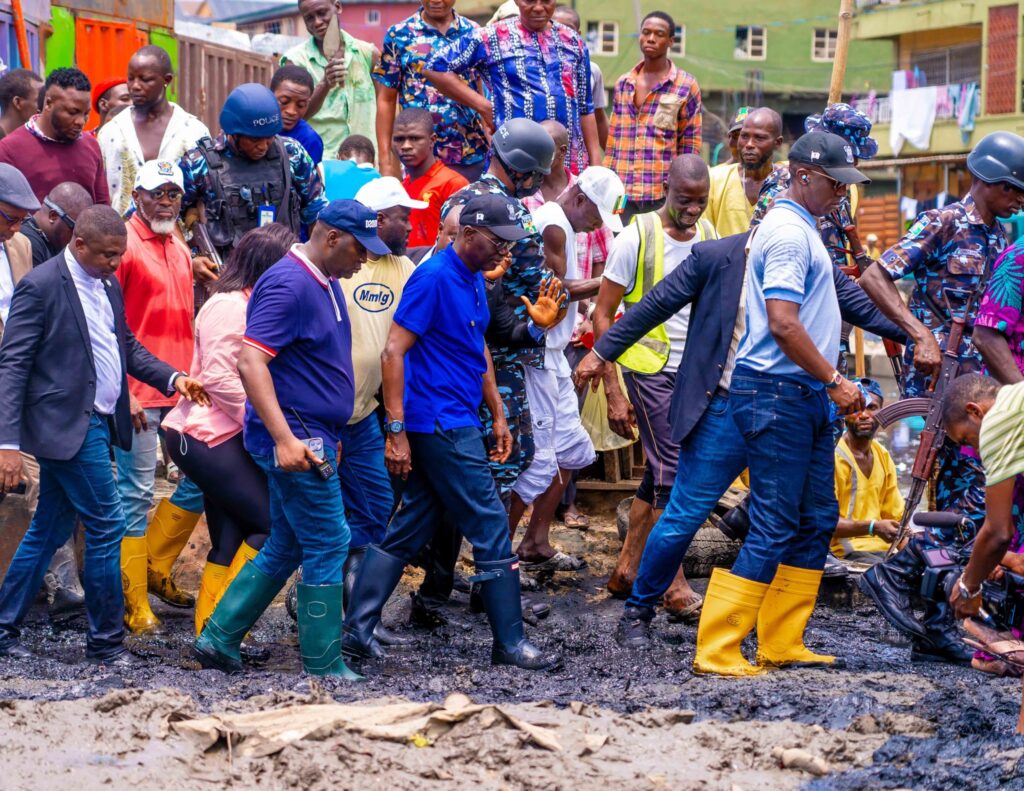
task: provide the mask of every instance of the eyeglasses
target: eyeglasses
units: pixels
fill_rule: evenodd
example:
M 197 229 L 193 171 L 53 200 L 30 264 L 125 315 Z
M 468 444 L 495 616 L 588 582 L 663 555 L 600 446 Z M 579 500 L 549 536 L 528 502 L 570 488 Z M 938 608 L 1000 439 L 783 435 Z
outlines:
M 480 233 L 498 253 L 504 255 L 509 253 L 512 249 L 515 243 L 514 241 L 500 240 L 493 236 L 489 233 L 478 227 L 473 228 Z
M 183 192 L 177 189 L 167 190 L 162 188 L 155 190 L 144 190 L 153 200 L 158 202 L 163 200 L 166 196 L 171 202 L 177 202 L 183 199 Z
M 837 193 L 841 193 L 847 189 L 848 185 L 837 180 L 820 171 L 813 171 L 812 169 L 811 173 L 821 177 L 831 183 L 833 191 Z
M 75 220 L 71 218 L 60 206 L 48 198 L 44 198 L 43 204 L 52 211 L 57 214 L 58 218 L 71 230 L 73 231 L 75 227 Z
M 26 213 L 23 217 L 12 217 L 0 208 L 0 216 L 11 226 L 17 226 L 24 222 L 28 217 L 30 213 Z

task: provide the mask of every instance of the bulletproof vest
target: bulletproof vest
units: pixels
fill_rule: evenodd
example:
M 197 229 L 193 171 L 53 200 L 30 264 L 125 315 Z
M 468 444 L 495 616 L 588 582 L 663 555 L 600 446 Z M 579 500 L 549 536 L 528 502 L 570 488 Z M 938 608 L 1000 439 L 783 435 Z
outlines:
M 300 201 L 293 184 L 290 162 L 279 136 L 275 138 L 265 157 L 257 161 L 239 155 L 228 157 L 208 138 L 199 142 L 199 147 L 208 163 L 210 191 L 217 197 L 206 202 L 207 229 L 214 245 L 223 253 L 231 249 L 245 233 L 259 226 L 259 210 L 264 204 L 276 207 L 276 221 L 289 227 L 298 236 L 301 222 Z

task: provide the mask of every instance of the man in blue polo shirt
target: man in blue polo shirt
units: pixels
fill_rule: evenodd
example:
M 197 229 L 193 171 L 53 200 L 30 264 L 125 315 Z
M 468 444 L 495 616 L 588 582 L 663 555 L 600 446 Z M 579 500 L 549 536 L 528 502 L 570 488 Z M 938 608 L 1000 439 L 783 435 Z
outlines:
M 239 644 L 300 563 L 303 567 L 303 582 L 298 585 L 298 633 L 304 671 L 311 674 L 359 678 L 345 666 L 341 654 L 342 576 L 350 538 L 334 464 L 339 438 L 353 411 L 354 389 L 349 318 L 338 278 L 350 278 L 364 264 L 368 251 L 378 256 L 389 252 L 377 236 L 377 215 L 356 201 L 337 200 L 322 209 L 308 242 L 296 245 L 258 280 L 248 304 L 246 334 L 237 365 L 247 397 L 244 432 L 245 447 L 268 476 L 272 531 L 259 554 L 237 574 L 197 640 L 193 651 L 203 665 L 232 672 L 240 669 Z
M 800 138 L 790 150 L 791 185 L 778 199 L 749 241 L 745 331 L 739 343 L 729 397 L 729 412 L 744 441 L 751 478 L 750 532 L 731 571 L 715 569 L 709 582 L 698 630 L 694 667 L 698 672 L 737 676 L 759 674 L 768 666 L 828 665 L 835 658 L 813 653 L 803 643 L 804 630 L 814 607 L 831 536 L 838 518 L 834 481 L 831 399 L 840 415 L 862 410 L 864 400 L 857 386 L 834 370 L 839 351 L 841 319 L 830 257 L 818 233 L 816 218 L 829 214 L 847 194 L 848 185 L 868 181 L 854 166 L 853 150 L 845 139 L 831 133 L 811 132 Z M 756 624 L 758 638 L 757 667 L 742 656 L 739 645 Z
M 512 554 L 506 514 L 490 470 L 478 413 L 483 399 L 494 416 L 492 460 L 505 461 L 511 452 L 511 439 L 484 336 L 489 317 L 483 272 L 496 269 L 510 254 L 513 244 L 529 234 L 516 220 L 518 203 L 500 194 L 481 194 L 468 199 L 460 217 L 460 231 L 454 243 L 419 266 L 406 284 L 382 358 L 387 440 L 385 457 L 389 472 L 408 479 L 400 503 L 381 544 L 368 549 L 353 591 L 345 625 L 343 650 L 348 658 L 379 657 L 382 653 L 373 635 L 384 605 L 408 564 L 433 536 L 435 526 L 447 511 L 473 548 L 483 602 L 493 631 L 492 663 L 513 665 L 526 669 L 549 669 L 559 666 L 561 657 L 544 654 L 524 637 L 521 611 L 518 558 Z

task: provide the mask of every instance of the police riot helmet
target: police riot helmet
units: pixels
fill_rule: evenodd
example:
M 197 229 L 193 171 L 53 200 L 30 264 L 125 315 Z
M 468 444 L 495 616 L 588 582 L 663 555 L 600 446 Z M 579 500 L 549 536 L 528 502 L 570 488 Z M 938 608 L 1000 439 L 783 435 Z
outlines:
M 967 166 L 972 175 L 986 183 L 1006 183 L 1019 190 L 1024 191 L 1024 138 L 1008 131 L 996 131 L 985 136 L 972 151 L 967 159 Z
M 278 100 L 270 89 L 263 85 L 255 83 L 247 83 L 238 86 L 228 95 L 220 114 L 220 122 L 223 132 L 228 135 L 239 135 L 257 138 L 273 137 L 281 133 L 283 128 Z
M 492 137 L 492 145 L 495 155 L 507 172 L 514 186 L 513 190 L 515 197 L 522 198 L 534 193 L 539 188 L 544 176 L 549 174 L 555 153 L 555 145 L 552 138 L 538 122 L 524 118 L 514 118 L 501 125 Z

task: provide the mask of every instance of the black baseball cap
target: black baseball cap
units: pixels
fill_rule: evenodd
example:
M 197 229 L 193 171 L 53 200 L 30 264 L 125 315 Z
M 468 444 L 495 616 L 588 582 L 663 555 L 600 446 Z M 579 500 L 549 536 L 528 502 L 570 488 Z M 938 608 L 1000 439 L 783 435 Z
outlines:
M 855 157 L 852 145 L 844 137 L 827 132 L 815 131 L 804 134 L 790 148 L 789 161 L 813 166 L 818 168 L 831 178 L 843 184 L 854 184 L 867 183 L 871 180 L 854 166 Z
M 467 201 L 460 216 L 460 226 L 465 227 L 483 227 L 505 241 L 518 241 L 531 234 L 519 224 L 516 218 L 518 208 L 514 202 L 506 196 L 494 193 L 473 196 Z

